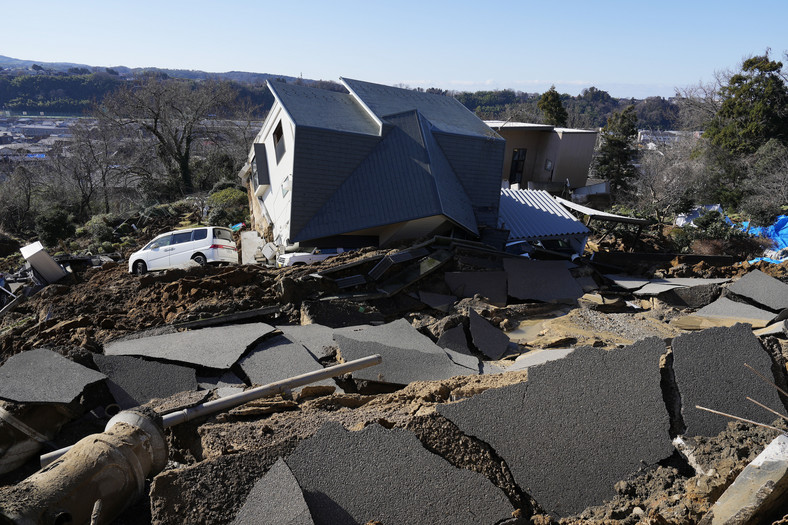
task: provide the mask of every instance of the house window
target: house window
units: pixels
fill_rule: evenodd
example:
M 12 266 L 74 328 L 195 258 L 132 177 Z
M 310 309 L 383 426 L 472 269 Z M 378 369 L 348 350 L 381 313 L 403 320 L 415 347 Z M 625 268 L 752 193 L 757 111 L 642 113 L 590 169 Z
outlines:
M 285 146 L 284 142 L 283 133 L 282 122 L 280 121 L 277 125 L 273 133 L 274 146 L 275 148 L 277 163 L 280 162 L 285 152 Z
M 515 148 L 513 151 L 511 164 L 509 178 L 509 184 L 518 184 L 522 182 L 525 164 L 525 161 L 527 149 L 523 148 Z

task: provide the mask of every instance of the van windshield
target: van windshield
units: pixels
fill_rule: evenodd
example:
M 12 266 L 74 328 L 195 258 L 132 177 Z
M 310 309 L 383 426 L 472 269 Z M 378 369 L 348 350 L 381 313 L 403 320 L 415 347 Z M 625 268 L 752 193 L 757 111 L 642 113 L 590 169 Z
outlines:
M 231 231 L 227 229 L 221 228 L 214 228 L 214 233 L 213 231 L 214 238 L 220 239 L 232 242 L 233 240 Z

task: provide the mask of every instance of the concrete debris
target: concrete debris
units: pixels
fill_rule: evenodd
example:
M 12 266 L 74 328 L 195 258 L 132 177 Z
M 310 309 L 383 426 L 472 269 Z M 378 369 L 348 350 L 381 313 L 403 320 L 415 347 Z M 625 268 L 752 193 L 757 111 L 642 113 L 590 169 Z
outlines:
M 510 343 L 509 337 L 499 329 L 491 324 L 474 310 L 469 310 L 470 330 L 473 342 L 477 349 L 492 360 L 498 360 L 505 354 L 509 347 Z
M 507 303 L 507 273 L 503 271 L 481 271 L 477 272 L 446 272 L 444 278 L 453 295 L 460 297 L 473 297 L 477 294 L 487 299 L 490 304 L 498 306 L 505 306 Z
M 640 297 L 657 296 L 671 290 L 704 286 L 719 285 L 729 281 L 726 279 L 671 278 L 665 279 L 656 279 L 652 280 L 644 286 L 634 292 L 634 295 Z
M 435 350 L 427 351 L 423 347 L 417 348 L 393 338 L 386 342 L 374 341 L 357 338 L 357 334 L 342 335 L 339 331 L 333 336 L 339 348 L 339 356 L 346 362 L 372 354 L 381 354 L 383 363 L 373 368 L 353 372 L 353 379 L 406 385 L 414 381 L 424 381 L 444 379 L 471 373 L 478 373 L 478 367 L 473 371 L 464 364 L 458 364 L 450 358 L 447 352 L 430 341 Z M 467 363 L 460 357 L 462 354 L 454 353 L 458 362 Z M 471 356 L 465 357 L 475 359 Z
M 452 295 L 439 294 L 419 290 L 418 294 L 419 300 L 430 307 L 446 313 L 457 302 L 457 297 Z
M 323 368 L 314 356 L 302 345 L 283 335 L 278 335 L 260 343 L 246 356 L 238 363 L 253 385 L 263 385 L 317 370 Z M 304 392 L 330 394 L 336 389 L 336 384 L 330 378 L 297 390 Z
M 422 523 L 456 525 L 499 522 L 510 517 L 514 509 L 503 493 L 481 474 L 452 466 L 442 458 L 426 450 L 415 436 L 406 430 L 397 429 L 387 430 L 378 425 L 371 425 L 359 432 L 349 432 L 340 425 L 333 423 L 324 426 L 311 438 L 301 443 L 286 461 L 298 481 L 316 524 L 339 525 L 377 522 L 389 524 L 402 523 Z
M 751 271 L 732 284 L 727 291 L 749 299 L 764 307 L 778 312 L 788 308 L 788 285 L 779 280 L 764 273 L 756 269 Z
M 750 324 L 754 328 L 762 328 L 772 323 L 776 319 L 776 314 L 745 303 L 736 302 L 724 297 L 721 297 L 712 303 L 689 315 L 675 319 L 670 323 L 676 327 L 685 330 L 698 330 L 715 327 L 725 327 L 740 323 Z
M 584 294 L 583 289 L 574 278 L 561 261 L 540 261 L 521 258 L 506 258 L 504 262 L 508 285 L 508 295 L 514 298 L 524 300 L 536 300 L 546 302 L 573 303 Z
M 788 494 L 788 435 L 782 433 L 772 441 L 735 479 L 700 522 L 700 525 L 754 525 L 773 522 L 770 518 L 784 503 Z
M 197 377 L 198 384 L 200 388 L 208 390 L 232 387 L 244 388 L 246 384 L 232 372 L 224 372 L 221 376 L 211 377 Z
M 10 357 L 0 369 L 0 398 L 22 403 L 69 403 L 82 393 L 87 385 L 106 379 L 105 375 L 74 362 L 49 349 L 39 348 L 20 353 Z
M 784 336 L 788 336 L 788 320 L 782 320 L 755 331 L 754 332 L 755 335 L 760 337 L 772 335 L 786 337 Z
M 96 353 L 93 357 L 95 364 L 109 379 L 107 384 L 117 404 L 123 409 L 132 408 L 146 403 L 152 399 L 161 398 L 166 398 L 177 393 L 197 389 L 196 373 L 194 369 L 178 365 L 151 361 L 131 356 L 100 355 Z
M 673 360 L 673 369 L 677 386 L 681 396 L 681 414 L 687 435 L 714 436 L 728 425 L 728 418 L 697 409 L 696 405 L 756 421 L 763 420 L 765 411 L 747 400 L 748 396 L 776 410 L 784 407 L 774 387 L 764 383 L 761 379 L 744 365 L 746 363 L 765 376 L 771 378 L 772 359 L 746 325 L 738 324 L 728 328 L 711 328 L 699 332 L 680 335 L 672 340 Z
M 318 359 L 329 357 L 335 353 L 336 349 L 333 337 L 334 329 L 320 324 L 310 324 L 306 325 L 282 325 L 275 327 L 291 340 L 299 343 L 303 346 Z
M 528 382 L 488 391 L 459 403 L 439 405 L 437 411 L 458 426 L 464 432 L 490 444 L 507 464 L 519 486 L 528 492 L 543 508 L 556 515 L 567 516 L 613 496 L 615 483 L 640 467 L 643 463 L 652 464 L 671 455 L 668 415 L 663 404 L 660 383 L 659 359 L 666 349 L 661 339 L 651 338 L 625 348 L 607 351 L 593 348 L 579 348 L 563 359 L 530 368 Z
M 505 369 L 508 371 L 513 371 L 526 369 L 535 366 L 543 364 L 547 362 L 565 358 L 574 351 L 574 348 L 558 348 L 556 349 L 550 349 L 534 350 L 523 354 L 516 358 L 514 363 Z
M 243 506 L 232 523 L 236 525 L 315 525 L 298 482 L 284 460 L 279 459 L 263 477 L 256 483 Z
M 229 369 L 254 343 L 276 329 L 265 323 L 247 324 L 207 328 L 138 339 L 118 340 L 107 344 L 104 350 L 106 355 L 131 355 L 162 359 L 217 369 Z
M 451 350 L 457 353 L 464 354 L 470 356 L 472 355 L 468 342 L 466 331 L 464 326 L 460 324 L 443 332 L 436 343 L 440 348 Z

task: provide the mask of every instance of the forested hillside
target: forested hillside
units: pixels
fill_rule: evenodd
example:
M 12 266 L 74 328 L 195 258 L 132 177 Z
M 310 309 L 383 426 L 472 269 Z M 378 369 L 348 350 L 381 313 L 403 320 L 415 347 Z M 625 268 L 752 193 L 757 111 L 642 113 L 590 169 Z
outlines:
M 135 76 L 152 76 L 160 78 L 181 78 L 193 80 L 220 79 L 230 81 L 239 93 L 239 98 L 258 108 L 263 115 L 273 101 L 264 84 L 267 78 L 294 83 L 303 83 L 326 89 L 341 90 L 341 86 L 335 82 L 241 72 L 211 74 L 199 71 L 179 70 L 80 67 L 70 64 L 53 67 L 16 61 L 13 66 L 0 60 L 0 109 L 15 114 L 21 113 L 55 115 L 83 115 L 94 102 L 99 102 L 109 93 Z M 652 97 L 642 100 L 613 98 L 606 92 L 590 86 L 576 96 L 561 94 L 560 99 L 568 115 L 566 126 L 581 128 L 598 128 L 604 126 L 610 115 L 630 105 L 635 105 L 640 127 L 644 129 L 679 129 L 678 108 L 674 103 L 661 97 Z M 468 108 L 484 119 L 512 120 L 539 123 L 545 122 L 543 113 L 536 107 L 541 94 L 515 91 L 507 89 L 492 91 L 460 92 L 431 88 L 426 91 L 455 97 Z

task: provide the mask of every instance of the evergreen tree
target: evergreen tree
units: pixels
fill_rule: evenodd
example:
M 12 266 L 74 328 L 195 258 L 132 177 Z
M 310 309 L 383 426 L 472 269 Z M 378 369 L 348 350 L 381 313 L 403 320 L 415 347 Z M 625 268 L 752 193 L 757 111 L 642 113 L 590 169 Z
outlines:
M 784 143 L 788 142 L 788 89 L 781 74 L 782 62 L 770 61 L 768 51 L 765 55 L 749 58 L 742 63 L 741 71 L 731 76 L 726 85 L 722 86 L 719 93 L 723 101 L 719 110 L 705 130 L 704 136 L 717 146 L 739 157 L 754 153 L 771 139 L 777 139 Z
M 568 114 L 562 103 L 560 96 L 554 85 L 541 96 L 537 104 L 538 109 L 542 112 L 546 123 L 558 127 L 565 127 L 567 124 Z
M 594 169 L 597 176 L 610 181 L 611 185 L 611 191 L 616 194 L 629 189 L 632 181 L 636 175 L 636 170 L 633 164 L 636 152 L 635 145 L 638 130 L 637 125 L 637 117 L 634 106 L 629 106 L 622 111 L 614 113 L 608 118 L 606 126 L 601 129 L 601 143 L 594 164 Z

